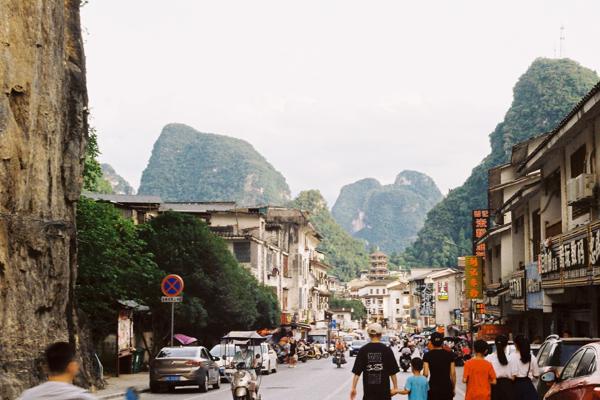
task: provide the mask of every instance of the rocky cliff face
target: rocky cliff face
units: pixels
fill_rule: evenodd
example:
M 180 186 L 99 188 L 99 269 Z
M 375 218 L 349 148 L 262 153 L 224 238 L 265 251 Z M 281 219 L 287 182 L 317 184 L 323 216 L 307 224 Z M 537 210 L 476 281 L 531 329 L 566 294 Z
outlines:
M 79 344 L 73 300 L 73 292 L 76 275 L 76 242 L 74 220 L 75 203 L 79 197 L 87 127 L 86 116 L 87 98 L 85 80 L 85 67 L 79 17 L 79 0 L 0 0 L 1 29 L 0 36 L 0 202 L 0 399 L 13 399 L 26 387 L 36 384 L 42 378 L 41 355 L 48 343 L 64 340 Z
M 382 185 L 375 179 L 369 178 L 344 186 L 332 210 L 333 216 L 340 225 L 355 237 L 364 239 L 371 245 L 379 246 L 383 250 L 387 252 L 401 251 L 415 239 L 418 231 L 422 226 L 428 212 L 435 204 L 441 200 L 442 196 L 434 181 L 428 175 L 415 171 L 403 171 L 396 178 L 394 183 L 390 185 Z

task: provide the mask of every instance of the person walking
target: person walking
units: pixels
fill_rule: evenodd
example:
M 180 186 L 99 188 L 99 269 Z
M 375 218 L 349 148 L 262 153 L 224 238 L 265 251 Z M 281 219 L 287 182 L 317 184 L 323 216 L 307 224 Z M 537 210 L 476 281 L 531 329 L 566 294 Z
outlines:
M 397 393 L 405 395 L 408 395 L 408 400 L 427 400 L 429 385 L 427 378 L 422 375 L 421 372 L 423 369 L 423 360 L 419 358 L 413 358 L 411 361 L 411 366 L 413 375 L 408 378 L 406 382 L 403 390 L 399 390 Z
M 60 400 L 93 400 L 97 399 L 84 389 L 78 387 L 73 385 L 73 381 L 79 373 L 80 367 L 79 363 L 76 361 L 74 348 L 69 343 L 63 342 L 58 342 L 49 346 L 45 352 L 45 357 L 49 375 L 48 381 L 23 392 L 19 400 L 43 400 L 47 399 Z
M 495 340 L 496 352 L 487 356 L 486 358 L 492 365 L 496 374 L 497 382 L 496 384 L 492 386 L 492 400 L 514 400 L 514 384 L 507 354 L 508 338 L 504 335 L 498 335 Z
M 443 349 L 444 336 L 438 332 L 434 332 L 430 338 L 431 349 L 425 354 L 423 359 L 424 363 L 424 376 L 429 377 L 429 387 L 428 400 L 450 400 L 454 398 L 456 382 L 456 371 L 454 361 L 455 357 L 453 353 Z
M 352 371 L 354 375 L 351 388 L 350 399 L 355 400 L 357 392 L 356 388 L 361 374 L 363 375 L 363 400 L 391 400 L 391 396 L 398 393 L 398 386 L 396 374 L 400 371 L 392 349 L 380 342 L 383 330 L 382 326 L 377 323 L 373 323 L 367 328 L 367 332 L 371 340 L 371 342 L 363 346 L 358 353 Z M 390 390 L 390 379 L 393 386 Z
M 536 358 L 531 354 L 529 341 L 524 335 L 518 335 L 514 340 L 517 351 L 511 354 L 509 361 L 511 372 L 515 382 L 514 387 L 514 398 L 521 400 L 538 400 L 538 395 L 532 380 L 539 377 L 539 370 Z
M 484 358 L 488 348 L 487 343 L 482 340 L 478 340 L 474 343 L 475 357 L 465 363 L 463 374 L 463 381 L 466 385 L 466 395 L 465 400 L 491 400 L 491 386 L 496 384 L 496 376 L 492 364 Z
M 297 344 L 296 340 L 292 337 L 290 337 L 289 344 L 290 345 L 289 350 L 288 360 L 289 364 L 288 367 L 290 368 L 294 368 L 296 367 L 297 359 Z

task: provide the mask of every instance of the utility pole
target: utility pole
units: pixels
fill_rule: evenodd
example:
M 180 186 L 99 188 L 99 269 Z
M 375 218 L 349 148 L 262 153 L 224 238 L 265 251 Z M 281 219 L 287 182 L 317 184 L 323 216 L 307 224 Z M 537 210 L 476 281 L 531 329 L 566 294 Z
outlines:
M 563 57 L 563 53 L 565 49 L 564 43 L 565 41 L 565 30 L 564 25 L 561 25 L 560 30 L 559 50 L 559 58 L 561 58 Z

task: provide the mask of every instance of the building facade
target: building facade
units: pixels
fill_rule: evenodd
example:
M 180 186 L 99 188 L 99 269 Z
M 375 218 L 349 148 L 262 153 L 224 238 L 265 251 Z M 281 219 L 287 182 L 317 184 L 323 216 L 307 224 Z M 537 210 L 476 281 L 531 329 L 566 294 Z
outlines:
M 598 287 L 600 283 L 600 181 L 598 172 L 600 165 L 597 148 L 600 141 L 600 85 L 596 85 L 564 119 L 561 123 L 550 132 L 514 146 L 509 164 L 490 171 L 489 199 L 495 226 L 483 240 L 487 243 L 486 266 L 487 301 L 493 308 L 494 316 L 516 333 L 525 333 L 531 336 L 569 331 L 576 336 L 597 337 L 600 333 L 599 319 L 600 297 Z

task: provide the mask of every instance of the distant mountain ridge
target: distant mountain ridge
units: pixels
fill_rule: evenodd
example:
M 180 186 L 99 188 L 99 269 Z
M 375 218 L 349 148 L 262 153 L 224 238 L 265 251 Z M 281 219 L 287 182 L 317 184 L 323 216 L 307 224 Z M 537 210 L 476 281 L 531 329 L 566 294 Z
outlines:
M 423 225 L 427 212 L 442 199 L 442 194 L 433 180 L 427 175 L 417 171 L 406 170 L 398 174 L 393 184 L 383 185 L 374 178 L 363 179 L 343 187 L 337 200 L 332 209 L 332 214 L 335 219 L 347 232 L 351 233 L 354 237 L 364 239 L 371 245 L 377 246 L 388 253 L 403 251 L 416 237 L 418 231 Z
M 599 78 L 595 72 L 570 59 L 553 59 L 537 58 L 519 79 L 513 90 L 513 101 L 504 118 L 490 135 L 491 153 L 476 167 L 463 185 L 450 191 L 446 197 L 428 213 L 427 218 L 414 244 L 407 248 L 403 258 L 410 265 L 445 266 L 455 265 L 458 256 L 470 253 L 471 243 L 471 209 L 487 208 L 488 169 L 502 164 L 508 161 L 513 145 L 537 135 L 552 130 L 582 97 L 598 82 Z
M 259 153 L 247 141 L 227 136 L 200 132 L 184 124 L 173 123 L 165 126 L 154 146 L 148 165 L 142 175 L 139 194 L 150 195 L 158 195 L 168 201 L 235 201 L 242 206 L 271 205 L 283 205 L 291 199 L 290 190 L 284 177 Z
M 110 164 L 103 163 L 100 164 L 103 176 L 103 177 L 110 185 L 114 194 L 131 195 L 135 194 L 135 189 L 121 176 L 120 176 Z

